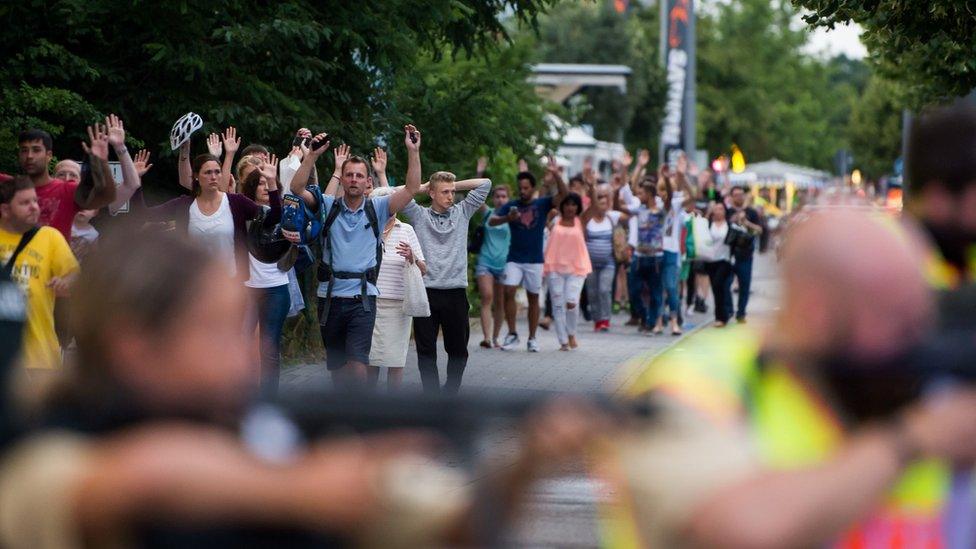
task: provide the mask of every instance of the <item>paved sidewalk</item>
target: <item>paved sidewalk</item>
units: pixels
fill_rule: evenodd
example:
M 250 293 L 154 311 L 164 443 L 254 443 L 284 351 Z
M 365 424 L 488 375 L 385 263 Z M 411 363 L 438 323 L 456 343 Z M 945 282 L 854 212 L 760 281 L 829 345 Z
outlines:
M 695 338 L 687 336 L 701 329 L 709 329 L 713 319 L 710 302 L 708 313 L 692 315 L 685 322 L 695 324 L 695 329 L 685 329 L 685 336 L 680 338 L 667 335 L 649 337 L 638 333 L 634 327 L 625 327 L 626 315 L 616 315 L 609 333 L 593 333 L 591 323 L 581 321 L 578 335 L 580 349 L 561 353 L 553 331 L 539 331 L 541 353 L 528 353 L 524 347 L 527 334 L 525 319 L 520 319 L 518 325 L 523 347 L 510 352 L 480 348 L 481 334 L 479 322 L 473 321 L 469 360 L 462 387 L 462 394 L 474 394 L 485 391 L 527 390 L 589 392 L 602 391 L 613 393 L 620 389 L 657 355 L 672 348 L 678 353 L 684 345 L 693 345 Z M 521 547 L 565 547 L 586 548 L 599 546 L 596 512 L 597 494 L 606 493 L 599 481 L 578 473 L 540 481 L 532 490 L 521 520 L 506 539 L 507 545 Z M 779 290 L 773 257 L 768 254 L 756 259 L 749 309 L 749 322 L 758 326 L 768 322 L 777 305 Z M 281 376 L 284 387 L 324 387 L 330 385 L 324 362 L 316 364 L 303 364 L 287 368 Z M 404 390 L 420 390 L 415 349 L 411 343 L 404 378 Z M 515 434 L 503 430 L 490 433 L 491 444 L 510 447 Z M 441 351 L 438 358 L 443 381 L 446 357 Z

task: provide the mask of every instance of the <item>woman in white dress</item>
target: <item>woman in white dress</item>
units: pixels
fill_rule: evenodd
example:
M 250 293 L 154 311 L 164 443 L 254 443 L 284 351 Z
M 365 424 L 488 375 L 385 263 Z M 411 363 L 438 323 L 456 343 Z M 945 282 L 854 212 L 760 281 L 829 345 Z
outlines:
M 413 318 L 403 313 L 403 305 L 406 269 L 416 264 L 423 276 L 427 271 L 424 256 L 413 228 L 408 224 L 400 222 L 393 215 L 383 229 L 384 253 L 376 285 L 380 293 L 376 301 L 376 319 L 373 331 L 368 370 L 368 383 L 370 387 L 376 387 L 382 369 L 387 370 L 387 383 L 390 390 L 396 390 L 401 384 L 409 343 Z M 376 187 L 369 196 L 376 197 L 394 193 L 395 189 L 391 187 Z

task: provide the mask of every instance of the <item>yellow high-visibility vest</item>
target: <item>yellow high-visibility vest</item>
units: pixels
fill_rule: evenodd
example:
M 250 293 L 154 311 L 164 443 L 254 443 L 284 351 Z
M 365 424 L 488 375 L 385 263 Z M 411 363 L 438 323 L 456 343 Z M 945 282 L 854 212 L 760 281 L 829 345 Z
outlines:
M 656 391 L 697 410 L 721 426 L 747 421 L 751 427 L 760 457 L 769 469 L 785 470 L 811 467 L 828 459 L 842 447 L 845 435 L 834 413 L 786 365 L 774 363 L 759 365 L 760 342 L 756 333 L 745 328 L 729 328 L 720 332 L 703 333 L 656 360 L 626 390 L 632 397 Z M 951 469 L 941 461 L 927 460 L 910 465 L 875 513 L 852 527 L 831 546 L 850 549 L 903 547 L 935 548 L 944 546 L 941 518 L 950 487 Z M 632 511 L 625 500 L 600 511 L 604 546 L 616 549 L 641 547 L 639 533 Z

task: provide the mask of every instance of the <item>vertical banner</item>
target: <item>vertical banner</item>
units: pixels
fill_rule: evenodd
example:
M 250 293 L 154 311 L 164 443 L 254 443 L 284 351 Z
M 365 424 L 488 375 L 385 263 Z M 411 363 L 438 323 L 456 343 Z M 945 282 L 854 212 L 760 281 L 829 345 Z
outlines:
M 661 134 L 659 157 L 660 161 L 673 161 L 673 156 L 682 151 L 687 151 L 689 155 L 694 155 L 695 148 L 695 21 L 693 0 L 661 0 L 661 42 L 662 62 L 666 70 L 668 88 Z

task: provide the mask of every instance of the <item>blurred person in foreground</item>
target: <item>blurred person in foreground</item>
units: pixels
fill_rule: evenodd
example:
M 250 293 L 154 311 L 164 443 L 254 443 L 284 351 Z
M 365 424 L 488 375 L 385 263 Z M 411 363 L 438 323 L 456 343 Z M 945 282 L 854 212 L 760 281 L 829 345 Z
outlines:
M 938 288 L 951 289 L 973 284 L 976 279 L 976 153 L 976 106 L 969 102 L 960 101 L 949 106 L 934 108 L 923 113 L 913 121 L 906 160 L 906 171 L 909 187 L 906 210 L 919 220 L 936 245 L 939 257 L 930 262 L 932 280 Z M 970 308 L 969 318 L 976 318 Z
M 919 397 L 921 381 L 907 361 L 933 322 L 934 304 L 917 259 L 923 250 L 893 222 L 850 211 L 826 211 L 797 225 L 784 248 L 782 262 L 783 304 L 767 333 L 758 334 L 743 327 L 699 336 L 698 342 L 666 355 L 644 373 L 631 390 L 636 395 L 653 399 L 664 413 L 656 426 L 620 441 L 618 481 L 627 487 L 632 505 L 615 508 L 633 543 L 651 547 L 944 547 L 944 523 L 952 463 L 971 463 L 976 455 L 976 390 L 948 390 Z
M 0 456 L 0 546 L 7 548 L 134 547 L 251 547 L 334 546 L 425 547 L 438 542 L 465 542 L 474 522 L 468 483 L 455 472 L 420 458 L 431 442 L 422 433 L 404 432 L 319 441 L 274 459 L 257 457 L 233 431 L 254 390 L 241 323 L 226 320 L 243 316 L 246 301 L 243 286 L 227 283 L 224 262 L 199 246 L 170 234 L 143 234 L 137 247 L 119 236 L 107 238 L 80 279 L 71 323 L 78 342 L 77 371 L 52 396 L 38 427 Z M 490 477 L 489 488 L 500 503 L 497 516 L 509 516 L 522 490 L 547 462 L 575 455 L 590 430 L 585 411 L 563 404 L 531 420 L 516 465 Z

